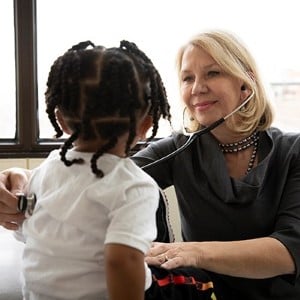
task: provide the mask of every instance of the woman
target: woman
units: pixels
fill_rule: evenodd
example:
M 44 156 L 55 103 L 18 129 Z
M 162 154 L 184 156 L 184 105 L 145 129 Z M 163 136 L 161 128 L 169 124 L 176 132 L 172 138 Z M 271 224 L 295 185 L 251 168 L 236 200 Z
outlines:
M 147 262 L 170 269 L 180 266 L 194 266 L 208 270 L 213 278 L 218 299 L 300 299 L 299 269 L 300 263 L 300 140 L 299 134 L 284 134 L 278 129 L 270 127 L 272 120 L 272 112 L 254 61 L 245 47 L 231 34 L 224 32 L 206 32 L 195 37 L 180 49 L 178 57 L 178 72 L 181 98 L 185 106 L 185 118 L 191 123 L 188 131 L 199 130 L 228 115 L 242 104 L 240 110 L 210 132 L 199 137 L 182 152 L 167 160 L 144 168 L 163 188 L 174 185 L 178 200 L 182 226 L 183 242 L 170 244 L 155 243 L 148 254 Z M 179 148 L 187 141 L 188 136 L 184 134 L 173 134 L 172 136 L 152 144 L 134 156 L 135 160 L 141 167 L 158 160 Z

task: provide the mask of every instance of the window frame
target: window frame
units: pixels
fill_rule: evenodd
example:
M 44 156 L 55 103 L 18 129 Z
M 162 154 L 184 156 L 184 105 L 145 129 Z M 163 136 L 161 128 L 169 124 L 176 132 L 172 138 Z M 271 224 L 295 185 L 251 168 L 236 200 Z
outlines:
M 14 0 L 14 15 L 15 37 L 15 57 L 16 79 L 16 131 L 15 138 L 11 139 L 0 139 L 0 158 L 33 158 L 46 157 L 51 150 L 58 148 L 61 143 L 52 139 L 39 139 L 38 100 L 37 65 L 36 6 L 36 0 Z

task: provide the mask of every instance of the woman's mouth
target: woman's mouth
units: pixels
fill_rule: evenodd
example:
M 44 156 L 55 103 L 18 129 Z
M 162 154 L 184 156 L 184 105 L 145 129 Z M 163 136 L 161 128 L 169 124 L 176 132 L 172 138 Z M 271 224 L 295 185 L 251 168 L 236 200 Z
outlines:
M 195 110 L 196 111 L 200 112 L 205 111 L 211 108 L 217 101 L 204 101 L 206 102 L 197 103 L 193 105 L 193 106 Z

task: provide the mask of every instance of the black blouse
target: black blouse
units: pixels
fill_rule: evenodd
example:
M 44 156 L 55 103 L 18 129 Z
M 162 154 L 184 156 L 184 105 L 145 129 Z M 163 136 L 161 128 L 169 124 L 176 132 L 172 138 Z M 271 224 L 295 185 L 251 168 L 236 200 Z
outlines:
M 223 154 L 220 150 L 217 140 L 210 133 L 203 135 L 198 138 L 182 152 L 170 159 L 152 167 L 145 169 L 158 183 L 163 188 L 174 185 L 178 201 L 182 227 L 182 236 L 185 241 L 228 241 L 248 239 L 259 237 L 271 236 L 281 241 L 291 253 L 296 265 L 296 274 L 292 276 L 287 276 L 258 280 L 231 277 L 214 274 L 216 281 L 223 282 L 232 291 L 230 299 L 285 299 L 300 299 L 300 280 L 299 276 L 300 268 L 300 134 L 284 133 L 274 127 L 260 134 L 258 156 L 259 164 L 241 179 L 234 179 L 229 176 Z M 143 166 L 160 158 L 176 150 L 186 142 L 188 137 L 175 132 L 172 136 L 152 143 L 132 157 L 138 165 Z

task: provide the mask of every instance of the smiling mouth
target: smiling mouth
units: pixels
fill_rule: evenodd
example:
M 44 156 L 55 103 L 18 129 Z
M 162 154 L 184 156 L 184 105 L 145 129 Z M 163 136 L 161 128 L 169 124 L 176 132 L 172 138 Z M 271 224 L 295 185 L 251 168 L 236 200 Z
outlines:
M 210 102 L 206 102 L 198 103 L 194 105 L 193 106 L 196 111 L 204 111 L 209 109 L 218 101 L 208 101 Z

